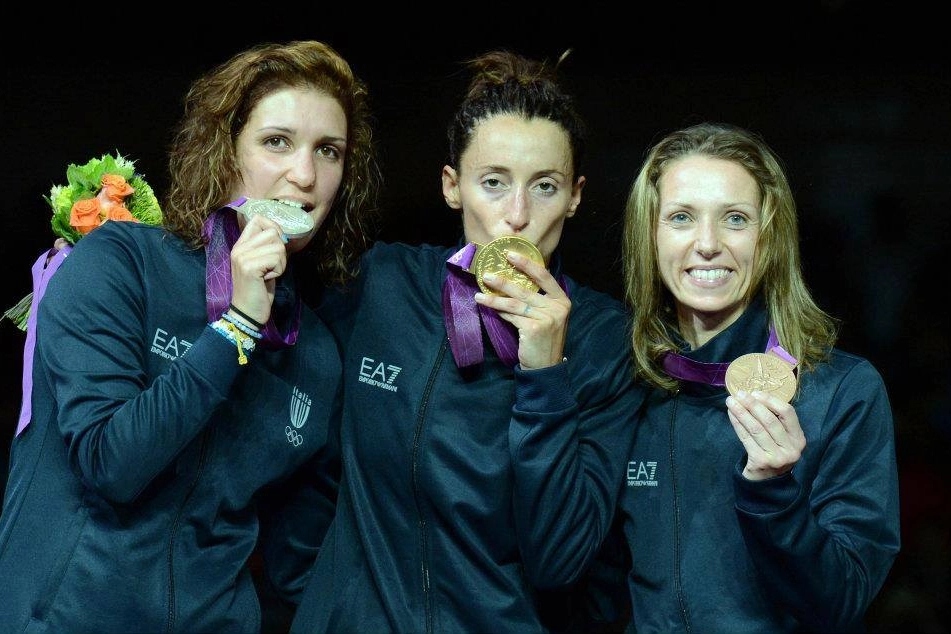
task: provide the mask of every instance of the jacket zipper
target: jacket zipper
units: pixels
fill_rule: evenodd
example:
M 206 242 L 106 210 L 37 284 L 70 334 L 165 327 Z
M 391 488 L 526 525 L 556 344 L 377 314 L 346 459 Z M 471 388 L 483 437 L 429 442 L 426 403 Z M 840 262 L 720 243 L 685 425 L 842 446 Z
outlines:
M 420 560 L 422 579 L 425 614 L 426 632 L 431 634 L 434 630 L 434 617 L 430 592 L 429 569 L 427 556 L 428 548 L 427 525 L 420 501 L 419 485 L 418 458 L 421 433 L 430 397 L 436 377 L 440 368 L 448 346 L 448 337 L 443 341 L 434 364 L 432 368 L 424 390 L 416 420 L 412 454 L 412 478 L 414 497 L 416 503 L 420 541 Z
M 680 395 L 673 397 L 671 414 L 669 424 L 669 457 L 671 469 L 673 500 L 673 514 L 674 518 L 673 526 L 674 562 L 674 586 L 686 632 L 691 632 L 690 623 L 682 587 L 681 574 L 682 570 L 681 559 L 680 528 L 680 515 L 678 489 L 677 468 L 675 449 L 676 415 Z
M 175 604 L 174 557 L 174 547 L 178 530 L 184 510 L 201 477 L 206 454 L 206 440 L 210 432 L 206 428 L 201 437 L 201 442 L 199 453 L 198 465 L 195 476 L 186 493 L 179 508 L 170 530 L 168 559 L 169 575 L 169 606 L 166 632 L 170 634 L 175 631 Z

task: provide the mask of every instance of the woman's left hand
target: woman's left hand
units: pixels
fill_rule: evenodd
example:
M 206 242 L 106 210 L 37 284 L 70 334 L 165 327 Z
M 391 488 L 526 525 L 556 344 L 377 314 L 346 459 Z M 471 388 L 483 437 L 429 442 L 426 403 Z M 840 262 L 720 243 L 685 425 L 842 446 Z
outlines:
M 545 267 L 520 254 L 508 251 L 507 256 L 509 262 L 533 280 L 544 293 L 531 291 L 496 275 L 485 275 L 482 280 L 492 289 L 504 295 L 475 294 L 475 302 L 496 310 L 500 317 L 518 329 L 518 351 L 519 363 L 523 369 L 538 369 L 555 365 L 563 361 L 568 318 L 571 308 L 571 302 L 556 280 Z
M 747 462 L 742 474 L 749 480 L 763 480 L 789 472 L 801 457 L 806 441 L 794 407 L 788 403 L 767 392 L 755 391 L 749 393 L 741 391 L 726 399 L 729 419 L 737 436 L 747 451 Z

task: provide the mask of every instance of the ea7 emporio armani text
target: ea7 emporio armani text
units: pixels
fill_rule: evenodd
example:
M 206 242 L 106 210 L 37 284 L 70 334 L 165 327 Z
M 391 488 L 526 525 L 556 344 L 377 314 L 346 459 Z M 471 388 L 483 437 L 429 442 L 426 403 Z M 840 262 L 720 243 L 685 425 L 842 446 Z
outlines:
M 180 357 L 185 355 L 192 345 L 192 343 L 178 338 L 161 328 L 157 328 L 154 334 L 151 348 L 151 352 L 170 360 L 175 360 Z
M 398 387 L 393 384 L 403 368 L 367 357 L 363 357 L 361 363 L 358 380 L 361 382 L 393 392 L 398 392 Z
M 657 465 L 657 461 L 639 461 L 633 460 L 628 462 L 627 471 L 627 486 L 650 486 L 655 487 L 660 484 L 655 479 Z

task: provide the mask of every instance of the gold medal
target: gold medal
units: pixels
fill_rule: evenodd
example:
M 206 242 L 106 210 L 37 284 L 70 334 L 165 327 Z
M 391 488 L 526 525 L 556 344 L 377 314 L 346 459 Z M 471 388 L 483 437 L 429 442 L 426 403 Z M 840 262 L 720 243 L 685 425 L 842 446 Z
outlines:
M 280 225 L 287 238 L 297 238 L 305 236 L 314 229 L 315 223 L 312 217 L 305 211 L 301 205 L 292 202 L 272 199 L 255 199 L 249 198 L 237 208 L 249 220 L 255 215 L 261 215 L 274 221 Z
M 797 386 L 797 380 L 791 365 L 776 355 L 765 353 L 751 353 L 739 357 L 728 366 L 725 376 L 725 384 L 730 394 L 735 396 L 738 391 L 750 392 L 755 390 L 768 392 L 788 403 L 795 393 Z
M 474 274 L 480 289 L 483 293 L 494 295 L 503 294 L 487 286 L 482 279 L 486 273 L 493 273 L 506 280 L 510 281 L 531 292 L 538 291 L 538 285 L 527 275 L 513 266 L 506 258 L 506 251 L 512 251 L 522 255 L 539 264 L 544 265 L 544 259 L 541 253 L 533 243 L 519 236 L 511 235 L 495 239 L 485 245 L 477 245 L 476 252 L 469 270 Z

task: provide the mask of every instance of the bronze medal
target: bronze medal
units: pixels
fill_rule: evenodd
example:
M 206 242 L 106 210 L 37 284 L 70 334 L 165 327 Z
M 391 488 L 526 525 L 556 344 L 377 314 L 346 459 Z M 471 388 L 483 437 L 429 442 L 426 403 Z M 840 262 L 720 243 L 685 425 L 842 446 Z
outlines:
M 533 243 L 523 238 L 512 235 L 495 239 L 485 245 L 478 245 L 469 270 L 474 274 L 481 292 L 492 295 L 501 295 L 501 293 L 487 286 L 482 279 L 483 275 L 487 273 L 493 273 L 531 292 L 536 292 L 538 288 L 537 283 L 521 271 L 515 268 L 506 258 L 506 251 L 512 251 L 527 257 L 537 263 L 544 265 L 544 259 L 541 253 Z
M 730 394 L 735 396 L 738 391 L 750 392 L 755 390 L 768 392 L 789 403 L 796 391 L 797 381 L 791 365 L 776 355 L 765 353 L 751 353 L 739 357 L 728 366 L 725 376 L 725 384 Z
M 271 199 L 256 199 L 248 198 L 244 203 L 236 208 L 249 219 L 256 215 L 262 215 L 274 221 L 280 225 L 285 235 L 289 238 L 297 238 L 305 236 L 314 229 L 315 223 L 313 219 L 301 206 L 291 202 Z

